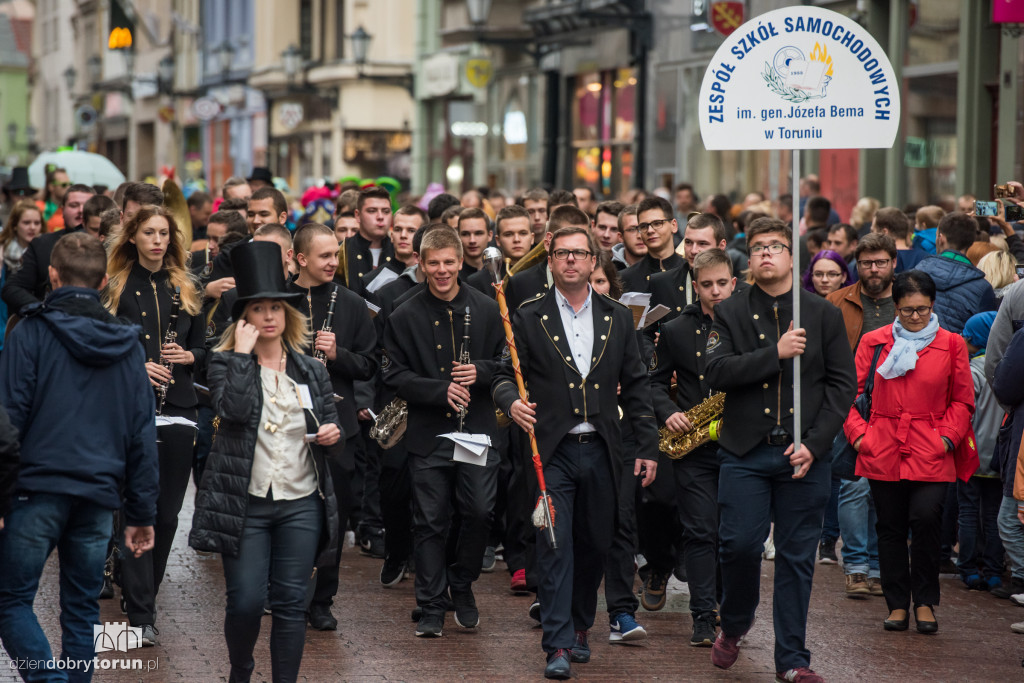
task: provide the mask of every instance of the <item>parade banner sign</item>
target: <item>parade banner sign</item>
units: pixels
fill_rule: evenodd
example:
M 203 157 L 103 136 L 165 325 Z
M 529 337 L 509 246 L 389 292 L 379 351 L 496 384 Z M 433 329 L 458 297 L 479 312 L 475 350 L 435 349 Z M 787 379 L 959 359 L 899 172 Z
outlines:
M 812 6 L 795 6 L 758 15 L 732 32 L 715 54 L 704 77 L 699 99 L 700 130 L 707 150 L 888 148 L 893 145 L 900 120 L 900 88 L 886 54 L 864 27 L 836 12 Z

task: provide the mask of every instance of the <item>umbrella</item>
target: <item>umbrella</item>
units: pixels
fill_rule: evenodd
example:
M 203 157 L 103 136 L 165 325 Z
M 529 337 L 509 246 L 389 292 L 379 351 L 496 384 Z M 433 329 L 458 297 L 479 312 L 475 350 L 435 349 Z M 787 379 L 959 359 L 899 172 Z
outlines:
M 65 169 L 71 182 L 92 185 L 103 185 L 114 189 L 126 180 L 124 174 L 108 159 L 98 154 L 75 150 L 54 152 L 45 152 L 40 154 L 29 167 L 30 182 L 36 187 L 45 187 L 46 165 L 52 164 Z

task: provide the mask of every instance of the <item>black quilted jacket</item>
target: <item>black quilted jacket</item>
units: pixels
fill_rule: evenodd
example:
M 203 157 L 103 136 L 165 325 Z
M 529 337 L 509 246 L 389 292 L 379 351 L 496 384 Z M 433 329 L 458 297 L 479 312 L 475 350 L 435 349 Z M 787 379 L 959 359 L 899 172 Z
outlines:
M 248 491 L 263 398 L 256 355 L 231 352 L 216 352 L 211 355 L 208 372 L 212 405 L 220 421 L 198 491 L 189 544 L 195 549 L 221 553 L 231 557 L 237 556 L 247 511 Z M 329 375 L 321 363 L 310 357 L 288 352 L 286 374 L 295 381 L 309 387 L 314 409 L 306 411 L 307 433 L 316 433 L 317 423 L 338 422 Z M 329 565 L 335 557 L 339 539 L 338 509 L 324 448 L 311 444 L 319 493 L 324 502 L 325 518 L 318 547 L 317 566 Z

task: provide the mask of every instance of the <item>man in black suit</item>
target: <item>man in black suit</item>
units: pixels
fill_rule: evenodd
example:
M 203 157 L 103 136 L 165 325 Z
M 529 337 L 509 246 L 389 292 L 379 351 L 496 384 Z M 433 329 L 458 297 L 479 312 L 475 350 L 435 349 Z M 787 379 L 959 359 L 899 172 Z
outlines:
M 345 250 L 346 274 L 339 273 L 340 282 L 359 295 L 365 296 L 365 287 L 362 279 L 364 275 L 395 260 L 394 248 L 388 234 L 392 221 L 392 206 L 389 191 L 382 187 L 371 187 L 360 191 L 357 203 L 356 216 L 359 221 L 359 233 L 346 239 L 341 247 Z
M 671 205 L 667 200 L 657 196 L 650 196 L 640 202 L 637 209 L 639 234 L 648 251 L 641 260 L 620 272 L 625 292 L 649 292 L 649 280 L 654 274 L 670 270 L 683 264 L 683 259 L 675 251 L 674 236 L 678 229 Z
M 505 365 L 493 385 L 494 402 L 525 430 L 534 429 L 544 466 L 547 489 L 555 509 L 554 529 L 560 550 L 551 550 L 544 531 L 538 531 L 537 550 L 542 646 L 548 657 L 545 677 L 562 679 L 570 677 L 570 661 L 590 661 L 587 632 L 594 622 L 598 591 L 614 529 L 622 443 L 616 402 L 622 406 L 635 431 L 638 447 L 634 475 L 643 475 L 644 486 L 655 480 L 657 435 L 647 375 L 639 355 L 632 316 L 629 309 L 604 296 L 594 295 L 588 281 L 596 263 L 596 247 L 588 230 L 589 218 L 573 206 L 574 216 L 565 216 L 570 226 L 559 229 L 552 235 L 548 260 L 555 286 L 546 294 L 524 303 L 515 314 L 513 325 L 523 376 L 535 402 L 527 404 L 520 399 L 510 364 Z
M 61 209 L 63 213 L 65 228 L 53 233 L 42 234 L 31 241 L 23 256 L 21 268 L 9 278 L 2 291 L 2 297 L 12 314 L 17 314 L 24 306 L 42 301 L 49 291 L 50 285 L 48 270 L 50 255 L 55 244 L 63 235 L 83 230 L 82 217 L 85 203 L 96 193 L 92 187 L 82 184 L 75 184 L 68 188 L 63 197 Z
M 514 311 L 525 301 L 548 292 L 553 281 L 548 258 L 518 273 L 509 279 L 506 288 L 506 298 L 509 310 Z M 571 226 L 585 228 L 589 233 L 590 225 L 589 218 L 576 207 L 572 205 L 560 205 L 552 210 L 547 226 L 548 230 L 543 235 L 545 249 L 549 248 L 552 234 L 561 228 Z
M 851 407 L 858 382 L 841 312 L 826 300 L 799 288 L 803 327 L 793 330 L 792 230 L 787 223 L 764 217 L 751 222 L 746 233 L 754 286 L 723 301 L 715 310 L 715 320 L 707 340 L 705 378 L 710 389 L 727 392 L 719 442 L 719 541 L 722 582 L 721 629 L 712 649 L 712 664 L 727 669 L 738 659 L 740 639 L 751 627 L 759 600 L 761 554 L 773 520 L 776 549 L 774 587 L 775 666 L 779 680 L 822 680 L 809 669 L 810 653 L 805 644 L 807 612 L 825 505 L 830 495 L 830 457 L 832 443 Z M 802 358 L 801 444 L 795 449 L 793 392 L 794 356 Z
M 390 239 L 394 252 L 394 257 L 390 261 L 385 260 L 383 267 L 373 270 L 363 275 L 362 280 L 362 286 L 367 292 L 376 291 L 387 282 L 382 281 L 375 286 L 371 285 L 376 279 L 387 271 L 400 276 L 405 270 L 419 262 L 413 243 L 416 234 L 420 228 L 427 224 L 427 216 L 423 210 L 412 204 L 407 204 L 398 209 L 394 214 L 389 234 Z

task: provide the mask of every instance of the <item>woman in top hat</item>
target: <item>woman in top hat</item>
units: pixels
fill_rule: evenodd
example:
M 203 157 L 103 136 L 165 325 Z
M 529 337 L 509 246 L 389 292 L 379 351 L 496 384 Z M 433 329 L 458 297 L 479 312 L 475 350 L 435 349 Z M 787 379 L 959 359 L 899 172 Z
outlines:
M 193 548 L 222 553 L 227 592 L 224 628 L 231 666 L 229 681 L 249 681 L 254 667 L 253 654 L 270 578 L 269 598 L 273 617 L 271 641 L 272 681 L 296 681 L 304 646 L 307 586 L 316 567 L 334 558 L 338 541 L 337 503 L 324 451 L 342 437 L 329 376 L 324 365 L 301 351 L 311 343 L 308 320 L 297 308 L 302 294 L 287 293 L 278 245 L 272 242 L 250 242 L 232 251 L 238 297 L 231 310 L 234 323 L 227 327 L 211 356 L 208 373 L 212 405 L 220 421 L 198 491 L 190 541 Z
M 186 253 L 177 222 L 168 210 L 160 206 L 144 205 L 135 216 L 110 238 L 108 266 L 109 282 L 104 294 L 105 305 L 112 313 L 142 327 L 141 341 L 146 351 L 146 369 L 157 395 L 158 411 L 162 416 L 184 418 L 194 423 L 197 418 L 197 400 L 192 373 L 205 362 L 205 321 L 201 315 L 202 294 L 186 265 Z M 141 627 L 143 645 L 156 645 L 155 602 L 177 527 L 178 517 L 189 480 L 196 429 L 189 424 L 158 425 L 160 480 L 154 551 L 137 558 L 125 556 L 122 562 L 122 602 L 132 626 Z M 178 310 L 173 325 L 175 338 L 166 343 L 174 312 L 176 297 Z

